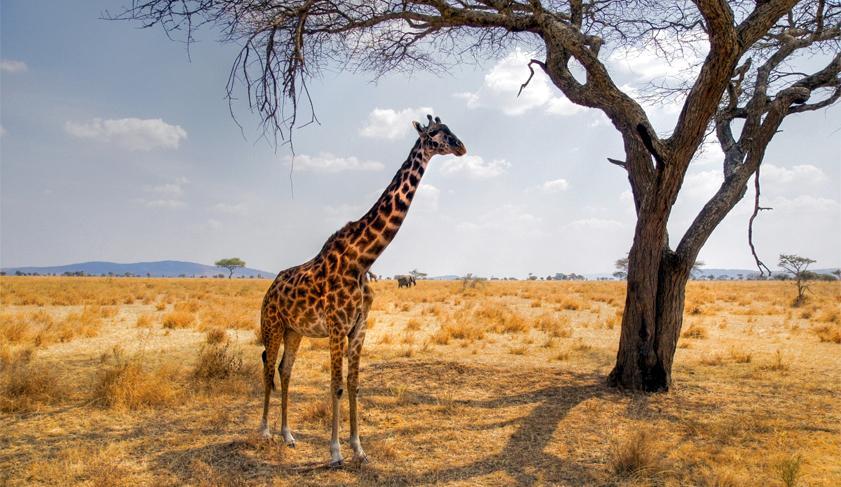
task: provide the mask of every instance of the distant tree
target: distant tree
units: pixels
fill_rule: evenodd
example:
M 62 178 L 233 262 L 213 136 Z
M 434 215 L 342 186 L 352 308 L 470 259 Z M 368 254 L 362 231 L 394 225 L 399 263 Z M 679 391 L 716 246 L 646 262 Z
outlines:
M 702 274 L 702 270 L 701 268 L 705 266 L 705 262 L 698 260 L 696 260 L 693 265 L 690 272 L 692 277 L 694 278 Z
M 427 277 L 427 273 L 421 272 L 416 269 L 413 269 L 409 274 L 416 279 L 423 279 Z
M 831 274 L 835 276 L 837 280 L 838 279 L 841 279 L 841 269 L 837 269 L 831 272 Z
M 792 306 L 799 306 L 806 300 L 805 292 L 808 291 L 808 280 L 814 279 L 815 273 L 808 271 L 808 266 L 816 261 L 812 259 L 794 254 L 780 254 L 778 265 L 790 274 L 796 282 L 797 290 L 798 294 Z
M 228 278 L 230 279 L 237 268 L 241 268 L 245 267 L 246 263 L 239 258 L 235 257 L 231 258 L 220 259 L 214 263 L 218 267 L 226 268 L 229 272 Z
M 628 256 L 615 260 L 615 268 L 617 269 L 617 273 L 621 273 L 623 280 L 627 275 L 629 262 L 629 258 Z

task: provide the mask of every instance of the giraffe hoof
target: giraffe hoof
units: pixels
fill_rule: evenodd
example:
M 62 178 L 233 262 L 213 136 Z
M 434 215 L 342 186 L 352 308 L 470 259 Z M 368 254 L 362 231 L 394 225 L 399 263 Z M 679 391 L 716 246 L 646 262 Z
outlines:
M 352 462 L 355 463 L 362 465 L 362 464 L 366 464 L 370 463 L 370 461 L 367 455 L 363 453 L 358 455 L 354 455 Z
M 292 441 L 288 441 L 286 442 L 286 446 L 290 448 L 294 448 L 296 447 L 296 443 L 293 439 Z
M 342 468 L 344 464 L 343 459 L 338 459 L 340 460 L 335 460 L 331 461 L 328 465 L 329 468 L 334 469 Z

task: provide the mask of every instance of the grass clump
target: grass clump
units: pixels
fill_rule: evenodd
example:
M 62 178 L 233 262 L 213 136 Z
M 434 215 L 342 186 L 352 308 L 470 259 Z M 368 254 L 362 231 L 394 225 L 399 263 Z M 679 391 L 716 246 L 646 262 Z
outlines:
M 685 338 L 698 339 L 705 339 L 709 336 L 706 328 L 701 325 L 693 324 L 681 335 Z
M 638 430 L 629 437 L 613 446 L 611 454 L 610 467 L 614 474 L 622 478 L 639 480 L 652 478 L 662 471 L 659 455 L 647 431 Z
M 188 311 L 184 311 L 176 310 L 165 315 L 162 322 L 163 327 L 168 329 L 185 328 L 192 326 L 195 322 L 195 318 L 194 314 Z
M 228 379 L 245 372 L 246 370 L 243 359 L 242 352 L 232 348 L 231 343 L 226 340 L 225 341 L 203 346 L 199 351 L 197 362 L 192 374 L 194 378 L 203 381 L 211 381 L 215 380 Z
M 8 413 L 25 412 L 37 410 L 43 406 L 54 402 L 56 398 L 63 396 L 59 389 L 60 383 L 54 369 L 43 364 L 33 363 L 34 351 L 30 348 L 20 350 L 8 351 L 3 354 L 3 359 L 0 363 L 0 411 Z
M 109 354 L 103 355 L 102 360 L 105 366 L 101 372 L 93 389 L 93 401 L 105 407 L 117 409 L 136 409 L 169 405 L 176 401 L 179 391 L 175 383 L 177 372 L 173 367 L 165 366 L 160 366 L 156 368 L 148 368 L 145 358 L 142 354 L 126 355 L 121 347 L 115 346 Z
M 786 487 L 795 487 L 800 484 L 799 480 L 802 463 L 802 457 L 798 455 L 779 461 L 776 466 L 776 471 L 780 479 Z

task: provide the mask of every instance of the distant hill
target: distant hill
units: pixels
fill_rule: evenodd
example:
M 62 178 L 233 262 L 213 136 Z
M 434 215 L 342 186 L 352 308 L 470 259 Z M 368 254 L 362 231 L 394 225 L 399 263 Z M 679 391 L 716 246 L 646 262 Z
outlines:
M 210 277 L 221 273 L 227 276 L 228 271 L 212 265 L 206 265 L 193 262 L 167 260 L 163 261 L 131 263 L 120 263 L 96 261 L 58 266 L 36 267 L 5 267 L 1 270 L 8 275 L 13 275 L 18 271 L 28 274 L 52 274 L 61 275 L 65 273 L 83 272 L 87 275 L 124 275 L 128 273 L 137 276 L 168 277 L 177 277 L 181 276 L 192 277 Z M 245 267 L 235 270 L 234 276 L 273 278 L 277 273 Z

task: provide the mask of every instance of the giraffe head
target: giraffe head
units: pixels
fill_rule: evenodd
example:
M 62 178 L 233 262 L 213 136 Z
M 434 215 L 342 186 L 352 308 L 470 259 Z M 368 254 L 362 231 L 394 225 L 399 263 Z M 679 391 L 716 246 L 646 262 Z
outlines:
M 439 117 L 434 118 L 430 115 L 426 115 L 430 123 L 425 127 L 415 120 L 413 124 L 419 135 L 422 147 L 426 150 L 434 154 L 443 155 L 452 154 L 459 156 L 466 154 L 467 150 L 465 146 L 451 130 L 446 125 L 442 123 Z

